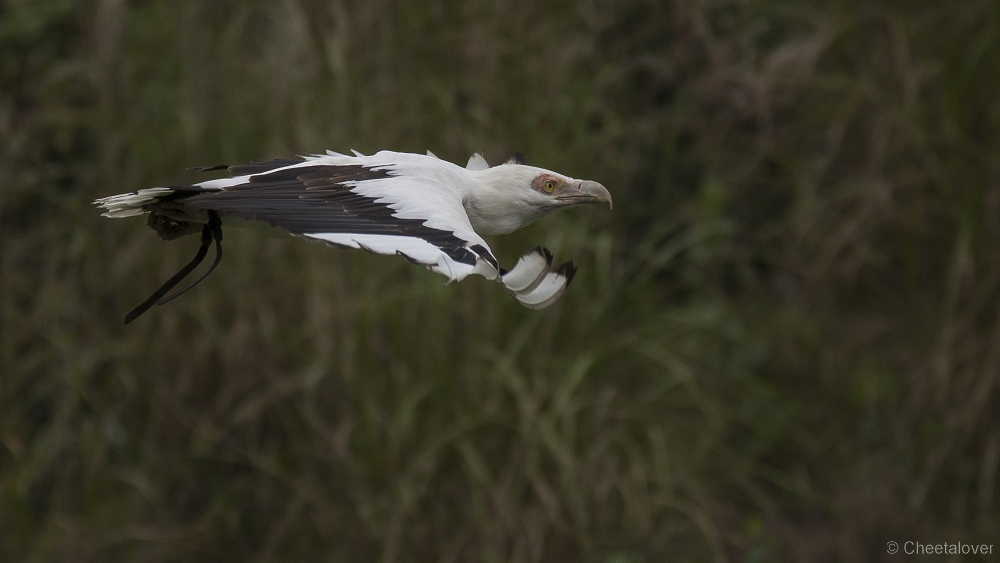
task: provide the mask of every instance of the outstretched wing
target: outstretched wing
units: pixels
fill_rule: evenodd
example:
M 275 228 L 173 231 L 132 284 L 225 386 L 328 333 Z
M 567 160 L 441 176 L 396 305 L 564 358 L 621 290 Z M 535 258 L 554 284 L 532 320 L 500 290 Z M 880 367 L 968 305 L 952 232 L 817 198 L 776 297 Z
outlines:
M 499 265 L 485 241 L 473 230 L 462 203 L 462 169 L 444 161 L 421 156 L 387 152 L 367 157 L 334 154 L 295 161 L 262 162 L 228 168 L 234 177 L 206 182 L 186 188 L 175 188 L 170 196 L 161 199 L 244 219 L 265 221 L 296 235 L 342 247 L 359 248 L 381 254 L 396 254 L 457 281 L 474 272 L 494 280 L 499 274 Z

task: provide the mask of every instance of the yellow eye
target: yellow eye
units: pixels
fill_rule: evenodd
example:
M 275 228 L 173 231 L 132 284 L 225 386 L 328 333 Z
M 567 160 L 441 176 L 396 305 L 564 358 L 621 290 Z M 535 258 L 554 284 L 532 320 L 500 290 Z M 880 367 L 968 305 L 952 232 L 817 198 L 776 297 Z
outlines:
M 550 192 L 554 190 L 555 186 L 554 182 L 550 181 L 546 181 L 548 182 L 545 182 L 544 187 L 545 191 Z

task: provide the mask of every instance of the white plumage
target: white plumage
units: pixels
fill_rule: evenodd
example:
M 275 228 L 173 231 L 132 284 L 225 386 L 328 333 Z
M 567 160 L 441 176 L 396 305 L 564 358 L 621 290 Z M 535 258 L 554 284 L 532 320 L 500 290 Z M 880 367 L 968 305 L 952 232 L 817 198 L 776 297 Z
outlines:
M 502 270 L 482 235 L 505 234 L 521 228 L 549 212 L 585 203 L 611 203 L 611 195 L 597 182 L 577 180 L 551 171 L 526 165 L 520 155 L 499 166 L 490 167 L 482 156 L 475 153 L 464 168 L 433 156 L 383 151 L 370 156 L 333 153 L 227 167 L 232 177 L 206 181 L 189 186 L 159 187 L 99 199 L 95 203 L 105 210 L 104 216 L 116 218 L 150 213 L 147 223 L 165 240 L 202 231 L 202 249 L 191 264 L 125 319 L 128 323 L 156 302 L 166 302 L 160 297 L 201 261 L 214 238 L 221 258 L 220 215 L 267 221 L 296 235 L 342 247 L 358 248 L 381 254 L 397 254 L 458 282 L 473 273 L 499 282 L 527 307 L 542 308 L 557 300 L 576 273 L 571 261 L 553 269 L 550 252 L 540 247 L 522 257 L 510 272 Z

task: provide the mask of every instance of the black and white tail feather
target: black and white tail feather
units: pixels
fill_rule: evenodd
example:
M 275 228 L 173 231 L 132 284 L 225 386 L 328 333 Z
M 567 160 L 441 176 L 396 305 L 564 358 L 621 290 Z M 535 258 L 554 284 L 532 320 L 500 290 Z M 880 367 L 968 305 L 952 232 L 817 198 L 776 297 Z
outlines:
M 126 325 L 151 307 L 175 298 L 201 281 L 221 261 L 221 216 L 263 221 L 302 237 L 339 247 L 363 249 L 378 254 L 398 255 L 458 282 L 473 273 L 499 282 L 523 305 L 536 310 L 549 306 L 563 294 L 577 272 L 571 261 L 552 267 L 552 254 L 541 246 L 522 256 L 511 270 L 503 270 L 482 236 L 509 233 L 552 211 L 585 203 L 612 203 L 609 192 L 597 182 L 576 180 L 544 169 L 528 166 L 519 153 L 500 166 L 490 167 L 481 155 L 474 154 L 464 168 L 428 155 L 382 151 L 373 155 L 328 153 L 295 159 L 254 162 L 246 165 L 208 167 L 199 170 L 228 169 L 230 177 L 184 186 L 158 187 L 99 199 L 94 203 L 105 210 L 104 216 L 116 218 L 148 214 L 147 223 L 164 241 L 201 232 L 202 245 L 194 259 L 125 317 Z M 216 252 L 214 263 L 197 281 L 170 296 L 163 297 L 198 266 L 214 241 Z

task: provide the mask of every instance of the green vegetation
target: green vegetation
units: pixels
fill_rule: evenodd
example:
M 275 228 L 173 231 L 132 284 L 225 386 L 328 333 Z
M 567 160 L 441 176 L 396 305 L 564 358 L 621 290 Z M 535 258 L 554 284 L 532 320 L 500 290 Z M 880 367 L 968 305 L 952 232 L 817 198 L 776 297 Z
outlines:
M 886 541 L 1000 543 L 1000 5 L 993 0 L 891 2 L 727 0 L 460 1 L 0 0 L 0 561 L 588 561 L 612 563 L 668 561 L 864 561 L 885 559 Z M 581 269 L 561 303 L 541 312 L 526 310 L 483 279 L 442 288 L 442 278 L 395 259 L 343 251 L 254 230 L 228 229 L 226 260 L 199 288 L 123 328 L 121 317 L 194 254 L 194 237 L 164 245 L 140 220 L 104 220 L 90 203 L 95 197 L 206 177 L 186 168 L 327 150 L 426 150 L 458 163 L 482 149 L 492 162 L 518 149 L 534 164 L 604 183 L 615 195 L 615 211 L 580 208 L 491 243 L 506 262 L 540 242 Z

